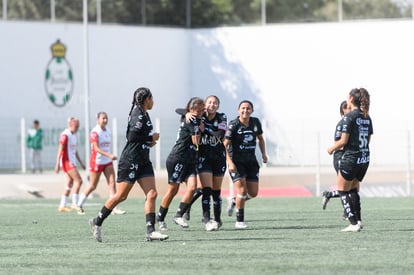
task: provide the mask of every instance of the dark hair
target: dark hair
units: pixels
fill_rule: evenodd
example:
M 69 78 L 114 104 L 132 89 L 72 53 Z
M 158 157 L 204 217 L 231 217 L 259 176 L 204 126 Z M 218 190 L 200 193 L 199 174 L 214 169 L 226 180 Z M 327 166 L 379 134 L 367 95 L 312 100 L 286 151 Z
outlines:
M 207 101 L 207 99 L 212 97 L 216 99 L 218 103 L 219 106 L 220 104 L 220 99 L 215 95 L 210 95 L 206 97 L 205 101 Z
M 238 110 L 243 103 L 248 103 L 251 107 L 253 111 L 254 109 L 254 107 L 252 102 L 248 100 L 243 100 L 239 103 L 238 108 Z
M 102 115 L 106 115 L 107 117 L 107 113 L 102 111 L 101 111 L 97 113 L 96 118 L 98 118 Z
M 347 101 L 345 100 L 341 102 L 340 107 L 340 115 L 343 116 L 344 114 L 344 109 L 348 108 L 347 107 Z
M 353 104 L 359 108 L 363 113 L 364 117 L 367 117 L 369 112 L 370 100 L 370 96 L 368 92 L 365 88 L 355 88 L 351 90 L 349 94 L 353 99 Z
M 135 106 L 140 107 L 138 108 L 143 108 L 144 101 L 148 98 L 151 98 L 152 96 L 151 90 L 145 87 L 140 87 L 134 92 L 131 109 L 130 110 L 129 115 L 131 115 L 131 113 Z
M 39 120 L 34 120 L 33 123 L 35 124 L 39 124 Z

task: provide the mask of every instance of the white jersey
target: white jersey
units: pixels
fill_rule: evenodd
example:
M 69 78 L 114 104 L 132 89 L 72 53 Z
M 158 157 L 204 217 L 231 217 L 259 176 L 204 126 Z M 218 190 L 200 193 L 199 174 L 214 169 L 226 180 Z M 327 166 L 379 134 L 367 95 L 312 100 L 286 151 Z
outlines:
M 110 153 L 111 147 L 111 133 L 109 129 L 104 130 L 98 125 L 97 125 L 91 130 L 90 137 L 90 141 L 92 145 L 95 142 L 97 142 L 100 149 L 108 153 Z M 112 162 L 112 160 L 106 156 L 103 155 L 97 152 L 93 145 L 91 147 L 91 154 L 90 167 L 94 167 L 96 165 L 102 165 L 107 164 Z
M 73 166 L 77 166 L 76 156 L 77 148 L 77 139 L 76 135 L 72 133 L 69 129 L 65 129 L 61 134 L 60 136 L 59 143 L 63 145 L 64 149 L 62 153 L 61 162 L 61 167 L 64 162 L 70 162 Z

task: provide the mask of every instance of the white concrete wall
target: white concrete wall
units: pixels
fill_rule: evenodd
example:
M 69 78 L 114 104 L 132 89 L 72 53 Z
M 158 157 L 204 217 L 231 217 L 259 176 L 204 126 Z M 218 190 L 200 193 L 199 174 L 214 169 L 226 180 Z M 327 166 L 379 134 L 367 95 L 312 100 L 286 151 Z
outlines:
M 374 21 L 316 24 L 300 24 L 184 30 L 180 29 L 131 27 L 114 25 L 89 25 L 90 111 L 92 115 L 103 109 L 123 123 L 128 113 L 133 92 L 138 86 L 149 86 L 154 93 L 156 104 L 151 112 L 153 117 L 161 118 L 161 122 L 176 121 L 174 109 L 185 104 L 189 97 L 216 94 L 222 99 L 221 110 L 227 113 L 230 119 L 235 118 L 238 103 L 244 98 L 255 102 L 256 115 L 265 121 L 271 161 L 275 164 L 291 164 L 314 165 L 319 154 L 323 164 L 330 164 L 331 158 L 325 153 L 332 140 L 334 127 L 339 118 L 339 103 L 347 97 L 349 91 L 355 87 L 366 87 L 371 94 L 371 115 L 374 121 L 374 136 L 372 142 L 373 164 L 404 164 L 407 160 L 407 132 L 413 129 L 414 110 L 411 106 L 414 88 L 412 73 L 414 61 L 414 21 Z M 84 117 L 83 96 L 83 30 L 81 24 L 59 24 L 24 22 L 0 22 L 0 119 L 25 117 L 29 120 L 36 117 L 66 118 L 71 115 Z M 50 46 L 58 37 L 67 47 L 67 58 L 74 73 L 74 97 L 65 108 L 56 108 L 47 100 L 44 84 L 46 66 L 51 58 Z

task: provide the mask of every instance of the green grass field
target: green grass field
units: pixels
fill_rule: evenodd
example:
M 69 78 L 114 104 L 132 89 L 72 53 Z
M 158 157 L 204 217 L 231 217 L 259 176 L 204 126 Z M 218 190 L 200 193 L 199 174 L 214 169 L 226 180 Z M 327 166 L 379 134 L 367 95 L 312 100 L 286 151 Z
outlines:
M 171 218 L 175 212 L 179 199 L 175 197 L 167 217 L 169 239 L 163 242 L 144 242 L 145 226 L 143 211 L 143 199 L 127 199 L 121 207 L 129 212 L 125 215 L 108 217 L 103 226 L 103 242 L 98 244 L 93 237 L 87 221 L 97 213 L 104 201 L 99 199 L 89 200 L 85 207 L 86 216 L 79 216 L 75 213 L 57 213 L 58 200 L 43 199 L 23 200 L 0 200 L 0 274 L 215 274 L 275 274 L 280 273 L 303 274 L 414 274 L 414 221 L 413 216 L 414 204 L 412 198 L 362 198 L 363 218 L 364 229 L 357 233 L 344 233 L 339 231 L 348 224 L 341 219 L 342 209 L 338 200 L 331 200 L 325 212 L 321 209 L 320 198 L 258 198 L 248 202 L 245 216 L 250 228 L 241 231 L 234 229 L 234 218 L 223 214 L 224 225 L 219 232 L 205 232 L 201 224 L 201 213 L 199 201 L 194 204 L 189 228 L 184 230 L 173 224 Z

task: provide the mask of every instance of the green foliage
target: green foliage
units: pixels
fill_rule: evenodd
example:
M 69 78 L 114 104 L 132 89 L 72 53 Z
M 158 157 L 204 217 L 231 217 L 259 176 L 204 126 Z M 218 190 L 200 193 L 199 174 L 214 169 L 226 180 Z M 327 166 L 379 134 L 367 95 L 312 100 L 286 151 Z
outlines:
M 0 274 L 213 274 L 275 274 L 279 273 L 300 274 L 410 274 L 414 263 L 414 251 L 411 246 L 414 235 L 414 220 L 409 218 L 412 214 L 412 198 L 362 198 L 364 230 L 357 233 L 344 233 L 339 231 L 348 224 L 341 219 L 342 211 L 339 200 L 332 199 L 325 211 L 321 209 L 320 198 L 257 198 L 248 202 L 245 213 L 249 228 L 245 230 L 234 230 L 234 217 L 223 216 L 224 225 L 218 232 L 205 232 L 200 222 L 199 201 L 194 205 L 189 229 L 183 230 L 170 222 L 178 203 L 178 197 L 173 201 L 167 219 L 170 238 L 163 242 L 144 242 L 145 220 L 143 212 L 144 200 L 130 198 L 121 207 L 129 212 L 125 215 L 108 217 L 103 226 L 103 243 L 98 243 L 93 238 L 87 220 L 96 215 L 103 204 L 103 200 L 90 199 L 85 206 L 86 216 L 79 216 L 75 213 L 57 213 L 58 200 L 43 199 L 23 200 L 0 200 L 1 218 L 0 229 L 1 235 Z
M 102 22 L 107 23 L 118 23 L 122 24 L 187 27 L 187 0 L 101 0 Z M 196 28 L 229 25 L 257 24 L 261 22 L 261 10 L 262 0 L 191 0 L 191 27 Z M 338 0 L 303 0 L 299 1 L 285 0 L 266 0 L 266 23 L 295 22 L 310 22 L 333 21 L 338 20 Z M 390 0 L 342 0 L 343 6 L 343 20 L 383 18 L 398 18 L 411 16 L 411 3 L 402 0 L 398 1 Z M 50 20 L 50 0 L 7 0 L 8 6 L 8 18 L 24 20 Z M 55 6 L 56 21 L 82 21 L 83 9 L 81 0 L 55 0 Z M 97 16 L 97 0 L 88 0 L 88 20 L 94 22 Z

